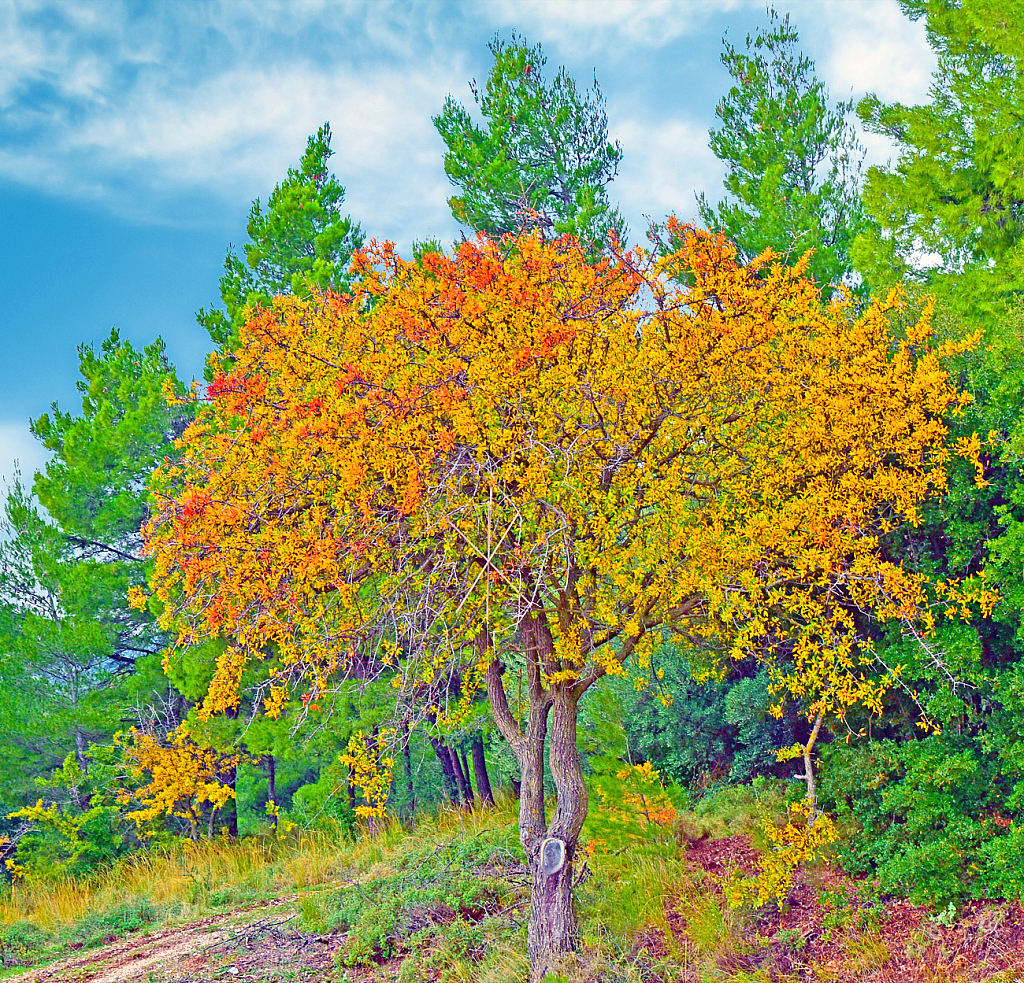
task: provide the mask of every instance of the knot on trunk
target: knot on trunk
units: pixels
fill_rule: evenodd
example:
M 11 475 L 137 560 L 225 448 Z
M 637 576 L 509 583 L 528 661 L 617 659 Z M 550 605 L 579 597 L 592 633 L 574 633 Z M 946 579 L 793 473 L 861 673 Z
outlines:
M 566 852 L 566 847 L 563 840 L 553 837 L 548 837 L 541 842 L 539 852 L 539 860 L 541 871 L 545 876 L 552 876 L 560 871 L 565 866 Z

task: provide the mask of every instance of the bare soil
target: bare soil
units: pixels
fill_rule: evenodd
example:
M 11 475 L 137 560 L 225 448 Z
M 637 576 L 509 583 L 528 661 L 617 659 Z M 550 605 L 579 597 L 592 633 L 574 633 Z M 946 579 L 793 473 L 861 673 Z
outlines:
M 745 923 L 736 939 L 717 956 L 718 978 L 736 977 L 783 983 L 991 983 L 1024 983 L 1024 910 L 1018 902 L 972 901 L 961 907 L 954 918 L 941 918 L 931 906 L 915 905 L 904 899 L 871 899 L 865 885 L 832 868 L 798 873 L 787 906 L 766 909 Z M 701 842 L 688 850 L 687 861 L 706 876 L 708 893 L 718 894 L 717 879 L 732 869 L 752 870 L 758 854 L 746 835 Z M 674 946 L 647 933 L 646 948 L 656 956 L 688 945 L 687 923 L 680 898 L 666 900 L 666 919 Z M 675 978 L 681 983 L 706 979 L 706 967 L 698 973 Z
M 304 933 L 295 928 L 294 898 L 272 900 L 243 910 L 180 927 L 129 936 L 102 947 L 7 978 L 6 983 L 202 983 L 230 980 L 293 983 L 319 983 L 334 977 L 334 955 L 341 946 L 342 936 Z M 350 973 L 351 980 L 359 980 L 359 973 Z

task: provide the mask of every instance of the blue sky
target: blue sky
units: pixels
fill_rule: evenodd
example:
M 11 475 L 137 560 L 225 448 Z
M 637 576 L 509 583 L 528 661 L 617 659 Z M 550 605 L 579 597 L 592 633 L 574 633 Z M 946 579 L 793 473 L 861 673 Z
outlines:
M 251 199 L 266 196 L 300 155 L 308 135 L 327 119 L 334 131 L 333 169 L 347 189 L 347 206 L 369 235 L 394 239 L 402 247 L 429 235 L 448 242 L 459 234 L 445 202 L 451 192 L 443 171 L 443 146 L 430 121 L 450 92 L 469 103 L 468 80 L 487 75 L 489 37 L 515 29 L 545 46 L 549 73 L 562 63 L 584 84 L 596 75 L 608 99 L 610 130 L 626 151 L 619 178 L 610 189 L 636 235 L 648 216 L 694 218 L 696 191 L 718 197 L 723 170 L 706 146 L 716 102 L 729 86 L 719 59 L 723 32 L 736 43 L 766 20 L 763 0 L 488 0 L 484 2 L 340 2 L 292 0 L 145 3 L 5 0 L 0 5 L 0 229 L 0 476 L 10 477 L 16 457 L 26 477 L 45 460 L 26 423 L 54 402 L 76 411 L 77 346 L 102 341 L 113 327 L 139 345 L 162 335 L 182 377 L 200 376 L 208 343 L 194 313 L 217 300 L 217 284 L 227 243 L 242 244 Z M 915 102 L 925 99 L 933 60 L 921 26 L 904 18 L 894 0 L 795 0 L 776 9 L 789 12 L 834 99 L 876 92 L 882 99 Z M 885 163 L 892 149 L 874 137 L 866 139 L 870 162 Z

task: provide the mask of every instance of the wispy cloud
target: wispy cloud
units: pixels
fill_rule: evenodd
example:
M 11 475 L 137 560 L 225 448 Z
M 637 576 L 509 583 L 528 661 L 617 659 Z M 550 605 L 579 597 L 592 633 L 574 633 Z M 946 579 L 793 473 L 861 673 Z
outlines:
M 446 208 L 441 144 L 429 121 L 449 91 L 464 84 L 468 73 L 458 52 L 414 58 L 403 43 L 402 17 L 387 18 L 389 6 L 351 3 L 162 5 L 134 18 L 129 6 L 114 4 L 18 5 L 2 8 L 0 40 L 0 176 L 43 190 L 98 201 L 110 209 L 149 221 L 197 220 L 168 206 L 169 198 L 191 191 L 238 205 L 251 199 L 253 189 L 269 189 L 298 158 L 307 136 L 327 118 L 335 130 L 335 170 L 346 184 L 353 212 L 373 220 L 384 234 L 395 234 L 411 208 L 421 224 L 439 233 L 452 224 Z M 330 34 L 337 43 L 333 59 L 322 42 Z M 307 44 L 303 34 L 316 31 L 319 42 Z
M 694 190 L 715 191 L 721 175 L 705 145 L 713 99 L 693 102 L 704 80 L 676 93 L 659 88 L 658 75 L 695 50 L 715 70 L 724 15 L 747 23 L 762 15 L 762 0 L 500 0 L 490 3 L 375 2 L 318 0 L 152 3 L 16 0 L 0 8 L 0 177 L 49 193 L 87 200 L 137 221 L 199 225 L 212 214 L 242 214 L 252 197 L 266 194 L 296 160 L 309 133 L 327 119 L 335 129 L 335 170 L 348 189 L 349 207 L 370 231 L 407 243 L 413 236 L 455 234 L 445 202 L 449 189 L 442 169 L 443 147 L 429 120 L 449 92 L 466 98 L 466 80 L 486 70 L 485 42 L 494 31 L 517 28 L 545 44 L 552 58 L 584 56 L 603 67 L 599 75 L 613 103 L 612 123 L 628 154 L 615 191 L 636 231 L 640 214 L 691 208 Z M 793 15 L 835 96 L 874 90 L 884 98 L 919 99 L 926 91 L 931 59 L 921 26 L 905 19 L 895 1 L 792 0 Z M 643 91 L 628 91 L 638 77 L 636 62 L 646 74 Z M 872 143 L 872 158 L 890 148 Z
M 723 169 L 721 163 L 707 147 L 707 131 L 697 124 L 681 119 L 667 121 L 633 120 L 620 127 L 621 141 L 632 151 L 624 160 L 621 176 L 614 187 L 626 213 L 659 221 L 669 214 L 674 214 L 683 221 L 693 220 L 697 213 L 695 191 L 710 189 L 714 199 L 714 191 L 721 183 Z M 630 240 L 644 242 L 646 225 L 637 226 L 635 220 L 630 232 Z
M 675 0 L 499 0 L 487 5 L 489 17 L 496 23 L 542 32 L 550 41 L 566 46 L 584 45 L 591 49 L 607 49 L 610 44 L 621 51 L 624 44 L 659 48 L 704 27 L 710 16 L 742 6 L 740 0 L 690 0 L 686 3 Z
M 0 421 L 0 497 L 13 485 L 17 467 L 20 472 L 23 484 L 31 487 L 35 470 L 42 469 L 50 455 L 31 434 L 25 422 Z

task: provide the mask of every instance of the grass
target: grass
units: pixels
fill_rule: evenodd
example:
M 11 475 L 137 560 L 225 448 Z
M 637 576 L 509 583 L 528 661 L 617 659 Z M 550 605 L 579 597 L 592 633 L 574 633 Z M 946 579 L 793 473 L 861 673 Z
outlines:
M 85 878 L 15 884 L 0 894 L 0 955 L 7 964 L 43 961 L 149 927 L 184 924 L 267 899 L 293 896 L 301 932 L 345 935 L 337 959 L 339 980 L 353 966 L 361 971 L 387 960 L 401 960 L 398 983 L 429 979 L 447 982 L 514 983 L 527 978 L 526 943 L 529 885 L 518 840 L 515 801 L 504 798 L 494 809 L 469 812 L 444 808 L 420 818 L 411 832 L 396 821 L 353 840 L 338 829 L 292 834 L 280 841 L 267 837 L 182 843 L 129 856 Z M 690 964 L 709 947 L 696 940 L 676 940 L 666 920 L 666 898 L 684 896 L 695 887 L 673 830 L 623 830 L 622 838 L 588 859 L 585 879 L 578 888 L 582 953 L 567 960 L 565 979 L 647 980 L 657 960 L 676 966 Z M 740 821 L 741 804 L 728 799 L 721 815 L 707 812 L 716 831 L 733 830 Z M 669 951 L 656 958 L 634 944 L 633 937 L 646 928 L 667 941 Z
M 181 844 L 128 857 L 88 878 L 17 884 L 0 893 L 0 968 L 0 976 L 135 932 L 194 923 L 211 916 L 248 917 L 237 910 L 271 899 L 286 899 L 285 913 L 298 941 L 318 939 L 326 968 L 312 972 L 293 965 L 263 979 L 388 981 L 394 983 L 525 983 L 529 880 L 518 841 L 515 801 L 504 799 L 496 808 L 469 812 L 446 808 L 420 818 L 413 831 L 396 822 L 354 840 L 340 829 L 291 834 L 280 841 L 269 837 Z M 814 899 L 817 921 L 786 922 L 786 908 L 755 912 L 727 908 L 711 876 L 685 862 L 686 846 L 694 830 L 712 839 L 752 830 L 757 805 L 749 791 L 724 790 L 706 798 L 674 828 L 600 825 L 600 841 L 586 827 L 580 843 L 599 843 L 595 853 L 577 865 L 581 949 L 569 956 L 548 983 L 661 983 L 676 979 L 728 983 L 768 979 L 789 980 L 798 963 L 837 983 L 894 971 L 903 951 L 884 935 L 884 903 L 855 897 L 853 883 L 822 872 L 803 876 Z M 1012 927 L 1000 908 L 984 915 L 995 931 Z

